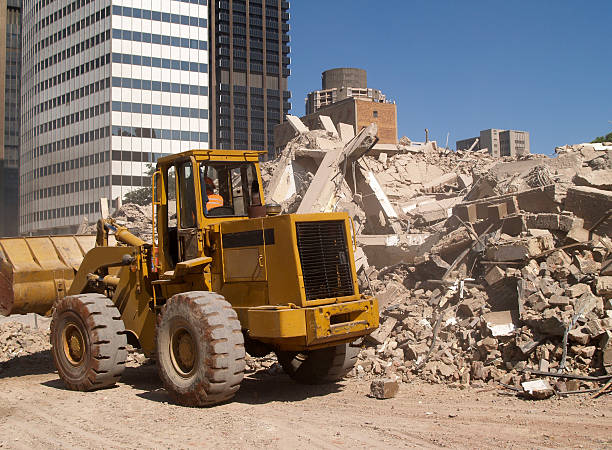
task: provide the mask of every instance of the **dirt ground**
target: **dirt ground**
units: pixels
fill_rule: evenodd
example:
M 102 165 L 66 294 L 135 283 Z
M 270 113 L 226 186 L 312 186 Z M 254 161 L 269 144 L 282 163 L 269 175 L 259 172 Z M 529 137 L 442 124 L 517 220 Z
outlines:
M 7 448 L 261 448 L 346 448 L 450 447 L 456 448 L 531 447 L 545 448 L 572 447 L 597 448 L 612 447 L 612 396 L 592 400 L 585 396 L 535 402 L 518 399 L 487 388 L 461 390 L 445 386 L 419 383 L 402 385 L 398 397 L 381 401 L 368 397 L 369 383 L 354 379 L 327 386 L 303 386 L 295 384 L 284 374 L 271 375 L 263 370 L 248 375 L 234 401 L 213 408 L 195 409 L 173 405 L 160 385 L 154 365 L 128 367 L 120 384 L 114 388 L 91 393 L 74 392 L 65 390 L 55 371 L 48 350 L 29 355 L 16 357 L 1 365 L 0 380 L 0 448 Z

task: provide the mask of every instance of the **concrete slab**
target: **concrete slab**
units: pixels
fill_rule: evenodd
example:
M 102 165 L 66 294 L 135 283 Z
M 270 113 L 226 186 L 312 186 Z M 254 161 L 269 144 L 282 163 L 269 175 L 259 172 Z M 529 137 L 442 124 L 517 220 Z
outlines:
M 300 119 L 299 117 L 291 115 L 287 115 L 286 118 L 289 123 L 295 131 L 299 134 L 307 133 L 309 131 L 308 127 L 306 127 Z
M 348 124 L 343 123 L 339 123 L 338 126 L 340 137 L 342 141 L 346 144 L 350 142 L 355 136 L 355 131 L 353 126 Z
M 340 136 L 339 135 L 337 130 L 333 122 L 329 116 L 327 116 L 321 115 L 320 117 L 319 115 L 319 120 L 324 130 L 336 137 Z

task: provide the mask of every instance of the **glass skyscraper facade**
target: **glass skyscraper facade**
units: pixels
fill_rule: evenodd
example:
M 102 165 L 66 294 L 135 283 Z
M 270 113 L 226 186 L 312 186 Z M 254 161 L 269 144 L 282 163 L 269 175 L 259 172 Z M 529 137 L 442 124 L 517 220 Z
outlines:
M 291 108 L 288 81 L 290 73 L 289 2 L 280 0 L 224 0 L 211 3 L 210 23 L 211 66 L 210 71 L 211 109 L 214 113 L 211 123 L 211 146 L 223 149 L 246 149 L 274 151 L 274 127 L 282 122 Z
M 0 129 L 0 236 L 15 236 L 18 232 L 18 219 L 19 150 L 20 134 L 20 85 L 21 63 L 21 0 L 5 0 L 2 5 L 4 9 L 0 11 L 3 16 L 0 20 L 0 89 L 4 95 L 4 100 L 0 105 Z
M 20 232 L 26 233 L 73 233 L 86 215 L 93 222 L 99 217 L 99 199 L 104 197 L 114 200 L 137 188 L 149 185 L 148 166 L 163 155 L 192 149 L 209 147 L 209 96 L 208 1 L 202 0 L 23 0 L 23 29 L 20 192 Z

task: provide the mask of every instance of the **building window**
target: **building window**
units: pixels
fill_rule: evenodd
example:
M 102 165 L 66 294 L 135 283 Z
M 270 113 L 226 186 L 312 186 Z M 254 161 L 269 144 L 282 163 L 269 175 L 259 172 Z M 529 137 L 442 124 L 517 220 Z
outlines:
M 378 118 L 378 111 L 376 110 L 373 111 L 373 116 L 374 118 Z

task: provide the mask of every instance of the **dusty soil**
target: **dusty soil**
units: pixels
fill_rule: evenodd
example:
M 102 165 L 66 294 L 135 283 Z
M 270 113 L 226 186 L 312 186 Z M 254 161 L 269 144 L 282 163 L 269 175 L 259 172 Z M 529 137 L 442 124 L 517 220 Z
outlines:
M 441 385 L 403 384 L 397 398 L 381 401 L 368 397 L 368 382 L 353 379 L 326 386 L 303 386 L 293 383 L 287 376 L 263 370 L 249 374 L 233 402 L 206 409 L 185 408 L 171 404 L 158 379 L 155 366 L 132 362 L 118 387 L 91 393 L 74 392 L 65 390 L 54 369 L 49 350 L 13 358 L 0 365 L 0 448 L 200 448 L 342 448 L 350 446 L 360 448 L 435 447 L 470 448 L 517 447 L 574 447 L 595 448 L 612 447 L 612 396 L 592 400 L 585 396 L 532 402 L 501 394 L 498 390 L 487 387 L 462 390 Z

